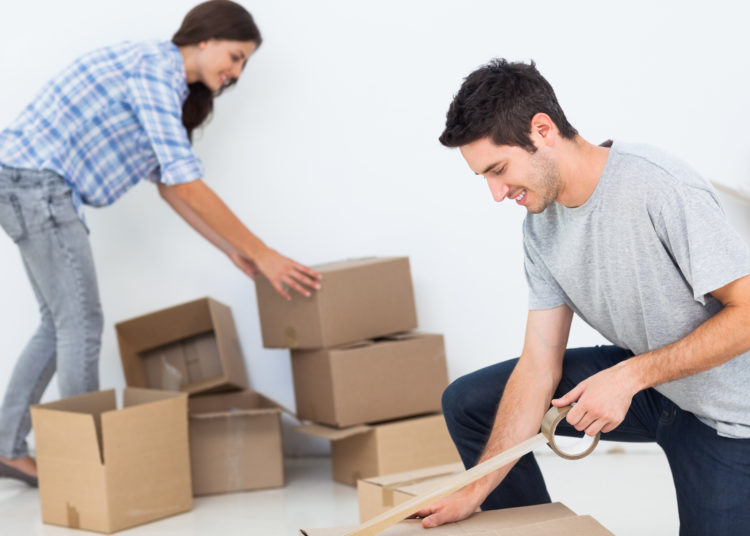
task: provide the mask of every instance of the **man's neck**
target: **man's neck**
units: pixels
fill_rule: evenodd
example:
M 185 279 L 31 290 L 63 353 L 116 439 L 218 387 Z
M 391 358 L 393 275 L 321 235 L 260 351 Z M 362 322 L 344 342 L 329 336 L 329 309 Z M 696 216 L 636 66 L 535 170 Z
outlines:
M 607 161 L 609 153 L 609 148 L 591 144 L 581 137 L 577 136 L 572 140 L 563 140 L 562 153 L 559 162 L 559 170 L 565 186 L 563 190 L 556 200 L 560 204 L 570 208 L 581 206 L 589 199 L 597 187 Z

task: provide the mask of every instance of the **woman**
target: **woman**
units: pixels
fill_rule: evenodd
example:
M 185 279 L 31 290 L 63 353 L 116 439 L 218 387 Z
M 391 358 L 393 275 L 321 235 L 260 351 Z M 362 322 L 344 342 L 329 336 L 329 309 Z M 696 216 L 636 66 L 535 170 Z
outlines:
M 247 229 L 214 192 L 201 179 L 204 167 L 191 148 L 192 133 L 211 113 L 214 97 L 237 81 L 246 62 L 263 40 L 250 14 L 239 5 L 228 0 L 210 0 L 191 9 L 170 43 L 125 43 L 94 51 L 80 58 L 49 82 L 10 127 L 0 133 L 0 224 L 18 246 L 41 311 L 41 325 L 23 351 L 15 367 L 0 412 L 0 476 L 11 476 L 36 486 L 36 464 L 29 455 L 26 440 L 30 427 L 29 405 L 37 403 L 56 370 L 62 398 L 98 389 L 98 366 L 102 321 L 96 277 L 82 209 L 83 205 L 104 206 L 112 203 L 143 177 L 156 183 L 161 197 L 197 231 L 227 255 L 248 276 L 265 275 L 279 293 L 289 300 L 288 287 L 306 296 L 319 287 L 319 273 L 277 253 Z

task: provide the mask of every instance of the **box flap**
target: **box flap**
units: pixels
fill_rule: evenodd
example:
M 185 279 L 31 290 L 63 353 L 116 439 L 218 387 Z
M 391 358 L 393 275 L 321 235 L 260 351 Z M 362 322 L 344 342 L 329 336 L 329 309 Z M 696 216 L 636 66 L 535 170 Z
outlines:
M 399 487 L 408 485 L 442 476 L 451 475 L 464 470 L 463 464 L 459 462 L 455 463 L 442 465 L 387 475 L 372 477 L 364 479 L 367 482 L 382 487 Z
M 175 398 L 178 398 L 185 395 L 173 391 L 169 391 L 152 389 L 137 388 L 133 387 L 126 387 L 123 391 L 123 407 L 126 408 L 142 404 Z
M 147 460 L 150 449 L 163 446 L 145 443 L 143 438 L 157 438 L 165 444 L 187 440 L 187 395 L 183 393 L 167 392 L 155 391 L 153 400 L 145 400 L 149 395 L 139 388 L 135 393 L 131 391 L 129 395 L 128 406 L 120 410 L 106 412 L 102 414 L 103 445 L 103 454 L 105 463 L 129 459 L 141 455 Z M 184 427 L 184 437 L 181 435 Z
M 275 401 L 256 391 L 250 390 L 244 390 L 210 395 L 197 396 L 189 398 L 188 404 L 190 416 L 199 418 L 204 414 L 210 414 L 214 416 L 227 413 L 231 414 L 240 413 L 246 414 L 253 413 L 269 413 L 283 412 L 288 414 L 296 419 L 296 415 L 290 410 Z
M 429 536 L 586 536 L 614 536 L 588 516 L 579 516 L 560 503 L 553 503 L 523 507 L 479 512 L 460 522 L 429 529 Z M 379 533 L 383 536 L 424 536 L 425 532 L 421 525 L 421 520 L 412 519 L 403 521 Z M 301 530 L 300 534 L 307 536 L 344 536 L 352 532 L 357 526 Z
M 31 415 L 34 429 L 37 459 L 61 459 L 78 462 L 102 464 L 101 443 L 100 429 L 94 415 L 79 413 L 50 410 L 34 405 L 31 409 Z
M 101 414 L 117 408 L 115 390 L 111 390 L 93 392 L 31 407 L 31 411 L 38 457 L 49 456 L 89 462 L 103 463 Z
M 335 441 L 343 439 L 371 431 L 372 427 L 365 425 L 360 425 L 341 429 L 315 424 L 304 424 L 295 428 L 296 432 Z
M 193 335 L 197 335 L 213 331 L 212 321 L 208 305 L 215 300 L 208 298 L 202 298 L 193 301 L 160 310 L 144 315 L 119 322 L 115 326 L 118 337 L 118 341 L 125 342 L 129 350 L 139 352 L 177 341 Z

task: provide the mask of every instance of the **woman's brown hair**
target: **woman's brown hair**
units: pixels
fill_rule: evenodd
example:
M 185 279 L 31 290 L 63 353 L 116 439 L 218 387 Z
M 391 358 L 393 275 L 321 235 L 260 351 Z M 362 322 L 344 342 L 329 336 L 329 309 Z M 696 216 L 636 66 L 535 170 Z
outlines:
M 172 38 L 172 42 L 178 46 L 193 45 L 211 39 L 254 42 L 258 48 L 262 42 L 261 34 L 249 12 L 242 6 L 229 0 L 209 0 L 196 6 L 187 13 L 181 26 Z M 209 116 L 213 109 L 213 100 L 227 88 L 236 83 L 236 79 L 230 79 L 218 91 L 213 92 L 202 82 L 189 83 L 189 94 L 183 105 L 182 121 L 191 142 L 193 130 L 202 124 Z

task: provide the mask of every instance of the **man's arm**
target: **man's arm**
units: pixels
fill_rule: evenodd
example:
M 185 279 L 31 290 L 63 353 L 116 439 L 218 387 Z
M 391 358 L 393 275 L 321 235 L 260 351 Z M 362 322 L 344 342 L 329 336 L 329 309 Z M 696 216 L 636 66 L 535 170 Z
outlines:
M 568 412 L 567 419 L 570 424 L 592 436 L 601 431 L 606 433 L 617 427 L 625 417 L 633 397 L 638 391 L 715 367 L 750 349 L 750 276 L 744 276 L 710 293 L 723 304 L 724 308 L 683 338 L 665 347 L 636 356 L 598 373 L 580 383 L 563 397 L 552 401 L 555 406 L 565 406 L 577 401 L 576 406 Z
M 566 346 L 572 318 L 572 310 L 564 305 L 550 310 L 529 311 L 522 354 L 505 387 L 491 434 L 479 463 L 535 435 L 538 431 L 544 414 L 560 380 L 562 372 L 562 360 Z M 436 502 L 415 514 L 423 518 L 422 525 L 427 528 L 461 520 L 471 515 L 503 479 L 514 465 L 510 464 L 505 467 Z
M 229 256 L 236 265 L 252 278 L 259 272 L 263 273 L 279 293 L 286 298 L 291 299 L 284 289 L 285 284 L 306 296 L 310 294 L 308 288 L 320 288 L 318 281 L 321 277 L 317 272 L 282 255 L 267 246 L 245 226 L 218 196 L 201 179 L 173 186 L 158 183 L 159 194 L 183 219 L 210 242 Z

